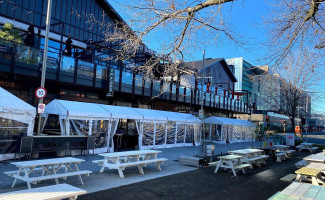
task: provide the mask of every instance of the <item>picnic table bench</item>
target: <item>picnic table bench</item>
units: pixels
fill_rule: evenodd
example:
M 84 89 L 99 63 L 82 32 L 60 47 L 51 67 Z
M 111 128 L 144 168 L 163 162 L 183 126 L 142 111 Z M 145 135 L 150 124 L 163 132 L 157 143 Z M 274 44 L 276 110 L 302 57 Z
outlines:
M 237 170 L 242 170 L 243 173 L 245 173 L 245 168 L 252 168 L 252 165 L 250 164 L 243 164 L 241 161 L 242 156 L 234 155 L 227 155 L 225 156 L 221 156 L 217 157 L 221 160 L 218 161 L 209 163 L 210 166 L 212 166 L 216 165 L 216 169 L 215 169 L 214 173 L 217 173 L 219 168 L 221 167 L 225 169 L 231 169 L 233 173 L 234 176 L 237 176 L 236 171 Z
M 312 153 L 316 151 L 318 148 L 319 147 L 313 147 L 313 143 L 301 143 L 300 145 L 296 146 L 296 150 L 297 148 L 299 152 L 303 150 L 308 150 Z
M 143 169 L 146 165 L 151 163 L 155 163 L 156 165 L 157 170 L 161 171 L 161 167 L 160 166 L 163 162 L 169 160 L 165 158 L 157 158 L 157 154 L 161 152 L 162 151 L 150 150 L 139 150 L 137 151 L 130 151 L 118 152 L 99 154 L 100 156 L 104 156 L 104 159 L 100 160 L 95 160 L 91 162 L 96 163 L 101 167 L 100 173 L 103 173 L 105 168 L 113 169 L 117 169 L 120 177 L 124 178 L 123 170 L 127 167 L 132 166 L 138 166 L 138 170 L 140 174 L 144 174 Z
M 266 164 L 265 159 L 267 159 L 270 157 L 266 155 L 264 155 L 264 151 L 259 149 L 240 149 L 242 150 L 237 150 L 229 152 L 232 154 L 237 155 L 243 156 L 242 157 L 241 162 L 249 164 L 254 164 L 258 166 L 259 168 L 261 164 L 267 165 Z
M 71 157 L 67 157 L 63 158 L 47 159 L 42 160 L 38 160 L 18 162 L 10 163 L 20 168 L 16 171 L 11 171 L 3 172 L 7 175 L 15 178 L 12 187 L 14 187 L 18 179 L 27 182 L 28 189 L 31 189 L 31 184 L 36 184 L 39 182 L 44 180 L 55 179 L 56 184 L 59 184 L 58 178 L 62 178 L 66 179 L 69 176 L 78 176 L 80 182 L 83 184 L 83 181 L 81 175 L 88 175 L 93 172 L 86 170 L 79 170 L 78 164 L 84 161 L 84 160 L 76 158 Z M 64 172 L 58 173 L 60 169 L 64 169 Z M 42 173 L 33 173 L 38 171 Z
M 296 181 L 301 182 L 304 178 L 305 180 L 309 180 L 311 179 L 312 184 L 315 185 L 324 184 L 324 181 L 321 175 L 321 171 L 320 169 L 305 167 L 303 167 L 298 170 L 294 172 L 297 174 Z
M 68 184 L 57 184 L 59 185 L 54 185 L 50 186 L 35 188 L 26 190 L 22 190 L 13 192 L 4 193 L 0 194 L 0 200 L 59 200 L 68 198 L 70 200 L 76 200 L 79 195 L 82 195 L 87 193 L 86 191 Z

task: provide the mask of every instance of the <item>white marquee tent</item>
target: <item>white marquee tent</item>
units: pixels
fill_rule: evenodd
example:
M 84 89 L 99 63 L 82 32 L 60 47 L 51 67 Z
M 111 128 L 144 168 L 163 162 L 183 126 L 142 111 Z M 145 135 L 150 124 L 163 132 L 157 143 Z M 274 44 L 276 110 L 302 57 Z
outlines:
M 139 149 L 145 149 L 163 147 L 168 147 L 192 145 L 194 143 L 198 144 L 200 139 L 198 131 L 200 124 L 200 120 L 192 115 L 180 113 L 164 111 L 136 108 L 117 106 L 89 103 L 61 100 L 54 100 L 46 106 L 44 117 L 46 122 L 46 120 L 49 114 L 58 115 L 60 120 L 61 135 L 95 135 L 97 142 L 101 144 L 101 146 L 97 148 L 97 152 L 114 151 L 114 145 L 113 138 L 116 132 L 118 125 L 119 119 L 130 119 L 135 120 L 136 127 L 139 134 L 139 139 L 138 141 Z M 43 123 L 44 128 L 45 123 Z
M 253 122 L 246 120 L 218 117 L 209 117 L 204 120 L 205 128 L 205 139 L 208 140 L 212 141 L 221 142 L 223 143 L 227 141 L 232 142 L 239 142 L 252 140 L 253 134 L 256 127 L 256 126 Z
M 10 130 L 12 131 L 4 131 L 11 134 L 21 134 L 19 133 L 14 133 L 14 130 L 21 132 L 26 132 L 28 136 L 29 135 L 33 135 L 34 123 L 36 112 L 36 108 L 28 104 L 14 95 L 0 87 L 0 118 L 4 119 L 0 121 L 0 129 L 5 129 Z

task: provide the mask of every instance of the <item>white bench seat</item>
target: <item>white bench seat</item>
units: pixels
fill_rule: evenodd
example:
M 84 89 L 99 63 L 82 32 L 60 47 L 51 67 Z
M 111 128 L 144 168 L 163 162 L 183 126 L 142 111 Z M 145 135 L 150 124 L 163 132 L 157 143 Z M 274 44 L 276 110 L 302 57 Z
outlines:
M 105 160 L 103 159 L 101 160 L 93 160 L 92 162 L 94 163 L 101 164 L 105 162 Z
M 130 162 L 124 163 L 115 164 L 111 163 L 107 163 L 107 167 L 108 166 L 112 168 L 123 168 L 128 166 L 145 165 L 151 163 L 161 163 L 168 160 L 168 159 L 165 158 L 161 158 L 159 159 L 143 160 Z
M 15 171 L 7 171 L 3 173 L 7 175 L 9 176 L 13 176 L 11 175 L 16 174 L 18 173 L 18 170 L 13 170 Z M 36 167 L 38 168 L 34 168 L 33 171 L 41 171 L 45 170 L 41 167 Z M 65 165 L 63 165 L 59 168 L 62 169 L 66 170 L 67 169 Z
M 160 158 L 158 159 L 143 160 L 120 163 L 107 163 L 99 161 L 95 161 L 99 164 L 98 165 L 102 166 L 102 170 L 100 171 L 102 174 L 104 166 L 105 167 L 107 167 L 110 169 L 117 169 L 121 178 L 124 178 L 123 172 L 122 171 L 126 168 L 124 167 L 134 166 L 138 166 L 138 169 L 140 174 L 144 174 L 142 167 L 144 166 L 144 167 L 148 164 L 152 163 L 156 163 L 156 166 L 157 170 L 161 171 L 160 165 L 165 161 L 169 160 L 165 158 Z
M 302 160 L 298 162 L 294 165 L 298 168 L 300 168 L 305 167 L 310 164 L 310 163 L 305 160 Z
M 217 166 L 218 165 L 220 161 L 216 161 L 208 163 L 210 166 Z
M 238 169 L 247 168 L 252 168 L 252 165 L 250 164 L 240 164 L 242 165 L 238 165 L 234 166 L 234 169 Z
M 69 176 L 82 175 L 87 174 L 89 176 L 90 172 L 91 173 L 93 172 L 88 170 L 83 170 L 81 171 L 76 171 L 64 173 L 54 174 L 41 176 L 33 177 L 27 177 L 21 176 L 14 174 L 13 173 L 13 177 L 17 179 L 22 180 L 29 183 L 38 183 L 36 182 L 46 180 L 53 179 L 64 178 Z M 83 185 L 83 182 L 82 183 Z
M 292 154 L 296 152 L 296 150 L 293 150 L 289 149 L 290 150 L 286 150 L 287 155 L 292 156 L 294 155 Z
M 36 188 L 25 190 L 21 190 L 13 192 L 4 193 L 0 194 L 0 200 L 59 200 L 68 198 L 70 200 L 76 200 L 79 195 L 82 195 L 87 193 L 87 191 L 81 189 L 70 185 L 68 184 L 57 184 L 59 185 L 55 185 L 49 186 Z
M 279 152 L 275 154 L 277 158 L 276 161 L 277 162 L 282 162 L 282 160 L 285 160 L 286 153 L 284 152 Z
M 255 161 L 263 159 L 268 159 L 269 156 L 265 155 L 261 155 L 259 156 L 248 158 L 249 161 Z

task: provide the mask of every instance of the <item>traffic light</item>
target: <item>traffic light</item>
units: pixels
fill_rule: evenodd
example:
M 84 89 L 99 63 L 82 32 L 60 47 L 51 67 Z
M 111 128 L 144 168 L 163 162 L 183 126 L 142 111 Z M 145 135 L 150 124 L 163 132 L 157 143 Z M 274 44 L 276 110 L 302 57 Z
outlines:
M 66 41 L 66 46 L 63 52 L 63 55 L 71 56 L 72 54 L 72 45 L 71 45 L 73 42 L 70 36 L 69 36 L 67 40 Z
M 269 120 L 269 115 L 266 115 L 266 121 L 268 126 L 269 126 L 270 118 Z
M 207 83 L 207 88 L 206 92 L 209 93 L 210 91 L 210 82 Z
M 34 37 L 35 35 L 34 30 L 34 26 L 32 23 L 28 28 L 27 34 L 24 40 L 24 44 L 30 46 L 34 46 Z
M 218 91 L 218 87 L 215 87 L 215 94 L 219 94 L 216 92 Z
M 301 119 L 301 124 L 304 125 L 306 124 L 306 120 L 303 116 Z

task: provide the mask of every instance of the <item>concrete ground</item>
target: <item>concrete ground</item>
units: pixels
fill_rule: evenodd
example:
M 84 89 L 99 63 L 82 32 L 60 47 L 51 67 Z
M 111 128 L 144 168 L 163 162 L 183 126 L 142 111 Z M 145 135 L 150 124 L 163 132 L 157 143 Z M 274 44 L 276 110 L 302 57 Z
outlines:
M 84 185 L 81 185 L 77 177 L 68 177 L 68 180 L 60 180 L 60 183 L 66 183 L 86 190 L 89 194 L 78 197 L 79 200 L 118 199 L 187 199 L 191 198 L 200 199 L 262 199 L 267 199 L 278 191 L 282 190 L 291 183 L 280 181 L 281 178 L 288 174 L 293 174 L 296 169 L 294 164 L 311 153 L 305 152 L 299 152 L 296 157 L 288 159 L 281 163 L 277 163 L 273 160 L 268 160 L 266 166 L 249 170 L 247 174 L 240 174 L 235 178 L 230 171 L 221 171 L 216 174 L 212 173 L 216 167 L 198 168 L 178 164 L 178 157 L 183 155 L 192 156 L 201 155 L 201 147 L 192 147 L 182 147 L 163 149 L 159 149 L 163 152 L 158 154 L 158 158 L 167 158 L 168 160 L 161 167 L 163 171 L 157 171 L 155 165 L 151 164 L 144 168 L 144 175 L 138 174 L 138 167 L 129 167 L 125 169 L 124 174 L 125 178 L 120 178 L 118 174 L 117 170 L 110 170 L 106 169 L 104 173 L 99 173 L 100 167 L 91 161 L 103 158 L 97 155 L 81 156 L 75 156 L 86 161 L 79 165 L 80 171 L 84 169 L 94 171 L 90 176 L 83 176 Z M 13 191 L 27 189 L 27 183 L 18 180 L 15 188 L 11 188 L 13 178 L 2 173 L 8 171 L 15 170 L 16 167 L 10 164 L 12 161 L 0 162 L 0 193 Z M 215 144 L 215 156 L 213 160 L 219 155 L 228 153 L 228 151 L 246 148 L 250 148 L 252 145 L 251 141 L 244 143 L 220 144 Z M 48 180 L 31 187 L 39 187 L 55 184 L 55 180 Z M 254 148 L 258 145 L 254 143 Z
M 260 168 L 248 169 L 246 174 L 239 173 L 235 178 L 230 170 L 219 170 L 217 174 L 214 174 L 215 167 L 201 168 L 200 169 L 158 178 L 141 182 L 136 184 L 132 184 L 80 196 L 77 200 L 126 200 L 143 199 L 166 200 L 189 200 L 187 199 L 204 200 L 266 200 L 289 185 L 291 182 L 282 181 L 279 179 L 289 174 L 293 174 L 297 169 L 294 164 L 311 153 L 305 152 L 300 152 L 294 157 L 286 160 L 280 163 L 278 163 L 273 160 L 267 160 L 267 165 Z
M 117 170 L 110 170 L 106 169 L 104 173 L 100 174 L 99 172 L 100 168 L 97 164 L 90 162 L 94 160 L 102 159 L 103 157 L 97 155 L 81 156 L 75 156 L 75 157 L 86 160 L 79 165 L 79 170 L 89 170 L 93 172 L 90 176 L 83 176 L 84 185 L 81 185 L 77 177 L 70 177 L 66 180 L 59 180 L 60 183 L 67 183 L 83 189 L 90 193 L 131 184 L 166 176 L 194 170 L 198 168 L 178 164 L 178 157 L 184 155 L 190 156 L 201 155 L 201 147 L 197 146 L 191 146 L 189 147 L 181 147 L 161 149 L 162 153 L 158 154 L 158 158 L 167 158 L 168 160 L 161 165 L 162 171 L 157 171 L 154 164 L 150 164 L 143 168 L 145 173 L 142 175 L 138 174 L 137 167 L 127 167 L 124 172 L 125 178 L 120 178 L 118 174 Z M 14 179 L 4 174 L 3 172 L 8 171 L 16 170 L 16 167 L 10 164 L 10 162 L 15 162 L 13 159 L 5 162 L 0 162 L 0 193 L 13 191 L 27 189 L 27 185 L 25 182 L 18 180 L 15 188 L 11 188 L 11 185 Z M 231 150 L 247 148 L 251 147 L 252 142 L 246 143 L 220 144 L 215 144 L 216 149 L 215 151 L 217 155 L 222 153 L 224 154 Z M 33 184 L 32 187 L 37 187 L 55 184 L 54 180 L 41 181 L 43 182 L 34 186 Z

